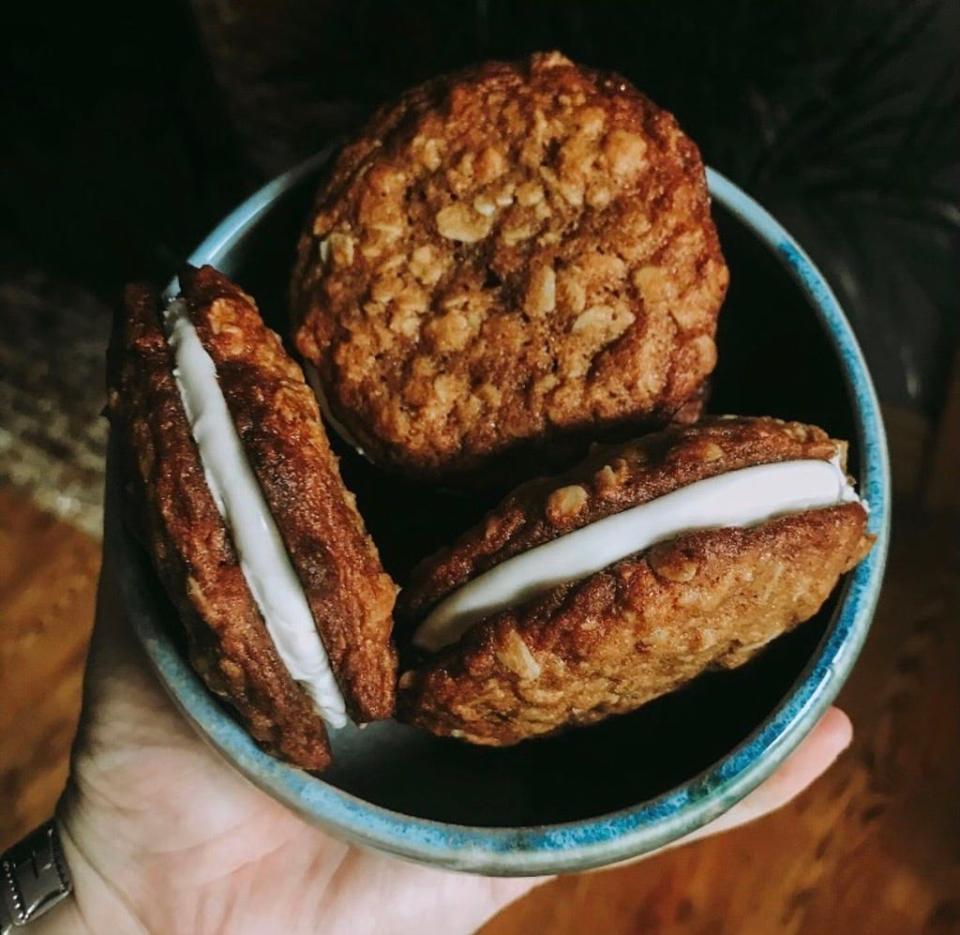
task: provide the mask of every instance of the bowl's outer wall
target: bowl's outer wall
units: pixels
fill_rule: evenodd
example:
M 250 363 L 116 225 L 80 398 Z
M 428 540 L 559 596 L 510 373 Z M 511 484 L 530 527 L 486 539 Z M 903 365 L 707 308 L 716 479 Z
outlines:
M 845 680 L 867 633 L 880 586 L 888 535 L 889 477 L 883 428 L 870 379 L 849 326 L 825 282 L 790 236 L 747 196 L 717 173 L 708 175 L 733 282 L 719 333 L 720 357 L 710 410 L 764 413 L 816 422 L 840 437 L 853 438 L 851 466 L 871 507 L 871 527 L 878 537 L 871 555 L 844 582 L 818 618 L 777 641 L 755 662 L 735 672 L 706 676 L 684 691 L 590 729 L 499 751 L 442 741 L 390 722 L 336 736 L 336 765 L 321 781 L 263 754 L 208 693 L 186 664 L 168 624 L 172 613 L 144 561 L 121 529 L 116 508 L 109 510 L 107 539 L 116 559 L 131 619 L 165 686 L 203 735 L 253 782 L 338 836 L 420 862 L 491 874 L 536 874 L 580 870 L 632 857 L 670 842 L 721 814 L 771 773 L 816 723 Z M 282 333 L 292 246 L 327 153 L 269 184 L 232 213 L 191 256 L 190 262 L 217 265 L 255 295 L 273 325 Z M 445 540 L 483 506 L 408 485 L 402 497 L 411 506 L 400 528 L 390 521 L 398 493 L 361 460 L 342 450 L 344 478 L 356 494 L 389 570 L 402 577 L 411 559 Z

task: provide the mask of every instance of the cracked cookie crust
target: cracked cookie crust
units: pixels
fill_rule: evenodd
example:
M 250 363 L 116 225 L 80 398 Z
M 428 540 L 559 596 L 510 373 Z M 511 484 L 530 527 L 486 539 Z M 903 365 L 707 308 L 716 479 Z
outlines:
M 701 156 L 674 119 L 618 76 L 580 68 L 558 53 L 547 53 L 517 64 L 491 63 L 416 87 L 377 113 L 358 139 L 343 151 L 320 195 L 300 243 L 292 290 L 296 344 L 317 368 L 331 413 L 355 435 L 372 459 L 416 475 L 444 477 L 475 471 L 499 455 L 604 428 L 663 424 L 676 415 L 695 417 L 706 379 L 715 365 L 715 320 L 729 280 L 711 217 Z

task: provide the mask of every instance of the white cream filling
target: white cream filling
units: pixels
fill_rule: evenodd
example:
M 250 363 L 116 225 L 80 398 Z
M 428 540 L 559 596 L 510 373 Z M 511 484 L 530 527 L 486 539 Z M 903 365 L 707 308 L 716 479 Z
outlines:
M 432 653 L 457 641 L 474 623 L 497 612 L 521 604 L 558 585 L 578 581 L 655 544 L 691 531 L 724 527 L 749 527 L 782 515 L 860 500 L 837 462 L 810 459 L 758 465 L 732 471 L 688 485 L 656 499 L 602 519 L 508 559 L 466 583 L 443 600 L 415 631 L 414 644 Z
M 198 450 L 208 486 L 233 540 L 245 578 L 281 660 L 293 679 L 307 690 L 323 719 L 332 727 L 343 727 L 347 722 L 345 702 L 334 677 L 301 584 L 238 435 L 217 378 L 215 364 L 202 345 L 182 299 L 169 304 L 163 315 L 168 339 L 175 358 L 174 375 Z
M 364 449 L 356 439 L 333 414 L 327 398 L 324 392 L 318 371 L 310 362 L 304 361 L 303 369 L 308 383 L 313 391 L 324 419 L 336 432 L 340 437 L 360 455 L 366 457 Z

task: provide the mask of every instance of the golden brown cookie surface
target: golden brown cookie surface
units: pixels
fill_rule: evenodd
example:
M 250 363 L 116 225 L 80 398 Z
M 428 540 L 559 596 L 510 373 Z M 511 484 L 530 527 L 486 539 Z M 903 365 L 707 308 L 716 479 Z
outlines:
M 557 588 L 520 609 L 502 612 L 473 628 L 458 644 L 401 677 L 398 716 L 432 732 L 501 747 L 569 726 L 584 725 L 631 710 L 678 687 L 711 667 L 734 667 L 747 661 L 763 645 L 817 612 L 843 572 L 855 565 L 869 550 L 864 508 L 855 503 L 790 515 L 749 529 L 728 528 L 683 535 L 573 585 Z
M 308 695 L 291 678 L 272 643 L 243 574 L 233 543 L 210 492 L 173 375 L 173 360 L 160 324 L 160 307 L 156 294 L 146 286 L 128 286 L 123 311 L 118 314 L 110 351 L 108 410 L 125 469 L 124 491 L 127 510 L 180 617 L 187 638 L 190 662 L 209 688 L 234 708 L 249 732 L 268 751 L 308 770 L 322 770 L 331 763 L 325 726 Z
M 476 622 L 458 642 L 427 658 L 400 678 L 399 716 L 427 729 L 484 744 L 501 745 L 630 710 L 673 689 L 711 667 L 740 665 L 765 643 L 814 615 L 844 572 L 857 563 L 871 547 L 864 506 L 855 502 L 786 515 L 751 527 L 704 530 L 674 537 L 576 582 L 554 588 L 529 601 Z M 597 449 L 585 462 L 562 475 L 526 483 L 453 544 L 422 564 L 403 593 L 398 618 L 409 631 L 443 599 L 462 585 L 509 558 L 607 517 L 707 478 L 759 464 L 808 459 L 846 461 L 846 446 L 815 427 L 767 418 L 715 418 L 691 427 L 674 427 L 631 443 Z
M 761 417 L 712 417 L 690 427 L 672 427 L 623 445 L 600 446 L 583 462 L 561 475 L 536 479 L 520 486 L 484 519 L 449 546 L 420 564 L 402 593 L 396 614 L 400 625 L 411 625 L 451 591 L 506 559 L 610 515 L 664 495 L 688 484 L 751 465 L 805 458 L 829 459 L 837 456 L 845 466 L 846 446 L 816 427 Z
M 701 157 L 673 119 L 619 77 L 580 69 L 555 52 L 518 64 L 492 63 L 417 87 L 377 114 L 355 143 L 345 149 L 320 195 L 310 226 L 302 237 L 292 290 L 298 348 L 318 369 L 331 410 L 375 459 L 415 473 L 439 476 L 471 470 L 492 456 L 535 441 L 626 423 L 662 424 L 699 393 L 715 362 L 714 325 L 728 279 L 711 218 Z
M 234 707 L 254 737 L 271 752 L 307 769 L 320 770 L 329 765 L 330 753 L 323 722 L 306 692 L 291 677 L 278 653 L 243 572 L 229 528 L 210 491 L 174 375 L 174 360 L 162 329 L 158 297 L 143 287 L 130 287 L 111 347 L 109 408 L 126 465 L 126 493 L 138 528 L 187 632 L 191 662 L 212 689 Z M 391 716 L 394 707 L 396 664 L 391 634 L 395 588 L 381 566 L 350 493 L 344 487 L 313 396 L 275 334 L 266 329 L 252 299 L 211 267 L 184 272 L 182 297 L 200 341 L 213 362 L 230 417 L 300 583 L 327 658 L 349 713 L 358 722 Z
M 276 334 L 265 327 L 253 300 L 210 266 L 184 275 L 184 295 L 202 344 L 215 363 L 220 385 L 243 445 L 302 584 L 336 678 L 354 720 L 366 721 L 388 717 L 393 713 L 396 663 L 391 643 L 392 613 L 396 589 L 382 568 L 375 546 L 365 531 L 352 494 L 345 489 L 320 419 L 317 403 L 298 366 L 286 354 Z

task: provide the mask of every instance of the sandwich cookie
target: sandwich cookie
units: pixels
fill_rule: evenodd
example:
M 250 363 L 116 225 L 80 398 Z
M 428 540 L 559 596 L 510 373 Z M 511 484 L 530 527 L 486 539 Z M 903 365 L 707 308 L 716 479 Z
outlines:
M 563 475 L 524 484 L 453 545 L 420 565 L 401 597 L 398 614 L 422 660 L 400 677 L 399 717 L 436 733 L 499 746 L 629 711 L 686 683 L 708 668 L 739 666 L 767 643 L 817 612 L 842 575 L 865 556 L 873 541 L 866 529 L 868 513 L 845 473 L 846 445 L 814 427 L 766 418 L 718 418 L 689 427 L 674 427 L 625 445 L 597 449 L 584 463 Z
M 269 752 L 315 772 L 330 764 L 327 728 L 388 717 L 393 713 L 396 663 L 391 634 L 395 587 L 383 570 L 351 494 L 343 485 L 311 392 L 276 335 L 265 326 L 252 299 L 214 269 L 206 267 L 181 274 L 182 295 L 164 308 L 150 287 L 129 286 L 116 322 L 109 355 L 108 411 L 121 447 L 127 510 L 184 625 L 191 663 L 210 688 L 232 706 L 254 738 Z

